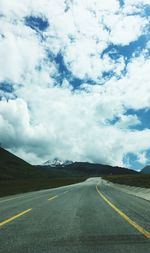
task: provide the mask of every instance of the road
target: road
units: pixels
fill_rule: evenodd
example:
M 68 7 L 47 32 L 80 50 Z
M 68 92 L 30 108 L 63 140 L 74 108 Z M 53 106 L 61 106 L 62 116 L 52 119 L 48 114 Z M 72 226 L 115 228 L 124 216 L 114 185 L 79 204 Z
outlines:
M 146 253 L 150 252 L 150 202 L 117 190 L 111 186 L 106 185 L 100 178 L 93 178 L 79 184 L 53 189 L 46 190 L 0 198 L 0 253 L 63 253 L 67 252 L 72 253 L 133 253 Z

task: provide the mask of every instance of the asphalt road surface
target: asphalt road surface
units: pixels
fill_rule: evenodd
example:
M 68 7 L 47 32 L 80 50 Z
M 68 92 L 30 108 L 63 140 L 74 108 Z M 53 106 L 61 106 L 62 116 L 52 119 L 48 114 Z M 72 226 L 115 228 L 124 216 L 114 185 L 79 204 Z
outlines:
M 100 179 L 94 178 L 79 184 L 53 189 L 35 192 L 0 198 L 0 252 L 3 253 L 62 253 L 66 252 L 73 253 L 113 253 L 146 253 L 150 252 L 150 202 L 117 190 L 106 184 Z

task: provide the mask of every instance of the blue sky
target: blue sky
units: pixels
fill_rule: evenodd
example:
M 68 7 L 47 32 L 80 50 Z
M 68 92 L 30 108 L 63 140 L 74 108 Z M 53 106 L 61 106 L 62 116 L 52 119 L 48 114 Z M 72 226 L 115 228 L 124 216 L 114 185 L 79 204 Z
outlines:
M 150 110 L 148 107 L 147 109 L 143 109 L 137 110 L 129 109 L 126 113 L 126 115 L 137 115 L 137 116 L 140 120 L 141 124 L 138 124 L 135 128 L 135 129 L 142 130 L 146 129 L 150 129 Z
M 146 0 L 132 1 L 114 0 L 96 1 L 88 0 L 82 4 L 79 0 L 75 3 L 71 1 L 54 1 L 50 4 L 47 0 L 42 2 L 30 1 L 23 1 L 18 4 L 18 0 L 11 1 L 5 0 L 0 3 L 0 24 L 1 28 L 0 37 L 0 130 L 0 138 L 3 146 L 29 162 L 37 164 L 58 157 L 62 160 L 85 161 L 130 167 L 138 170 L 150 163 L 150 82 L 149 78 L 150 60 L 150 6 Z
M 25 25 L 30 27 L 32 29 L 38 32 L 42 31 L 40 32 L 42 32 L 48 28 L 49 24 L 48 20 L 41 17 L 32 16 L 29 16 L 25 17 Z
M 13 87 L 11 83 L 4 81 L 6 82 L 1 82 L 0 85 L 0 90 L 5 92 L 8 93 L 12 93 L 14 91 Z
M 139 161 L 140 158 L 136 155 L 133 153 L 129 153 L 124 157 L 124 161 L 128 166 L 128 167 L 132 168 L 136 168 L 137 171 L 140 171 L 141 169 L 141 163 Z M 150 150 L 146 151 L 146 155 L 144 152 L 142 155 L 142 160 L 143 158 L 143 157 L 147 156 L 148 158 L 150 155 Z

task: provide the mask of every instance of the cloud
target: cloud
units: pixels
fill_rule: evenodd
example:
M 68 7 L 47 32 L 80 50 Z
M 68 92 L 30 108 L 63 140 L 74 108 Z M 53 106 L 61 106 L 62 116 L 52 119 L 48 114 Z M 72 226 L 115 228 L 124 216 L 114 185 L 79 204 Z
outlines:
M 141 123 L 137 116 L 135 115 L 121 115 L 120 119 L 117 123 L 116 125 L 120 128 L 125 128 L 125 129 L 131 126 L 131 127 L 137 125 Z
M 144 152 L 139 154 L 138 155 L 138 162 L 143 165 L 145 165 L 148 161 L 147 156 L 146 158 L 146 153 Z
M 137 39 L 143 32 L 145 26 L 146 28 L 146 26 L 148 22 L 143 18 L 139 16 L 127 16 L 120 14 L 121 15 L 116 15 L 110 16 L 112 15 L 107 16 L 105 20 L 106 24 L 109 28 L 111 30 L 110 35 L 110 42 L 116 45 L 122 45 L 124 46 L 129 44 Z
M 129 109 L 139 110 L 150 107 L 150 90 L 149 73 L 150 61 L 148 40 L 145 40 L 140 48 L 138 43 L 142 43 L 141 36 L 148 36 L 148 17 L 136 12 L 147 1 L 127 1 L 120 7 L 119 1 L 95 1 L 91 0 L 85 1 L 50 1 L 46 0 L 40 1 L 12 1 L 2 0 L 0 4 L 1 13 L 0 18 L 0 102 L 0 139 L 4 147 L 12 151 L 32 163 L 40 163 L 56 157 L 63 159 L 104 163 L 115 165 L 126 166 L 125 158 L 130 152 L 138 156 L 139 163 L 144 160 L 144 155 L 149 148 L 150 128 L 140 130 L 136 127 L 142 124 L 142 119 L 136 115 L 127 114 Z M 134 52 L 128 55 L 128 61 L 125 51 L 127 46 L 129 51 L 134 42 Z M 119 52 L 117 57 L 112 57 L 108 48 L 114 49 Z M 137 48 L 135 41 L 138 41 Z

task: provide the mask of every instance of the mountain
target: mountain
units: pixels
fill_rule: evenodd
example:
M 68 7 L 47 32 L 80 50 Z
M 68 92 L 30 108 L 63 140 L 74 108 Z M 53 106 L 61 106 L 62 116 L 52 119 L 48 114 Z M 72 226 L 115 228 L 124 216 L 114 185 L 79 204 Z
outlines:
M 34 191 L 36 190 L 47 189 L 77 183 L 85 180 L 90 177 L 108 175 L 133 174 L 137 172 L 124 168 L 114 167 L 106 165 L 85 163 L 77 162 L 73 163 L 69 161 L 61 162 L 56 161 L 52 163 L 52 166 L 49 165 L 37 166 L 30 165 L 30 164 L 11 153 L 0 147 L 0 197 L 8 195 Z
M 53 161 L 49 160 L 44 163 L 43 165 L 47 165 L 45 166 L 50 165 L 52 167 L 61 166 L 59 165 L 64 166 L 69 165 L 73 163 L 73 162 L 68 160 L 64 161 L 60 160 L 57 158 L 56 157 Z
M 149 165 L 145 167 L 141 170 L 141 173 L 148 174 L 150 174 L 150 165 Z
M 85 180 L 87 178 L 81 178 L 77 177 L 77 178 L 72 177 L 70 178 L 66 176 L 65 177 L 61 177 L 58 170 L 54 178 L 53 174 L 49 171 L 45 170 L 36 166 L 33 166 L 6 150 L 2 148 L 0 148 L 0 197 L 6 196 L 9 195 L 35 191 L 40 190 L 59 187 L 80 182 Z
M 84 162 L 80 162 L 62 161 L 58 160 L 57 158 L 52 162 L 47 161 L 43 166 L 33 166 L 13 154 L 2 148 L 0 148 L 0 180 L 15 179 L 48 178 L 55 179 L 53 178 L 82 177 L 87 177 L 85 178 L 106 175 L 116 175 L 133 174 L 138 173 L 132 170 L 130 170 L 126 168 L 114 167 L 108 165 L 96 164 Z
M 56 176 L 63 177 L 95 177 L 105 175 L 119 175 L 132 174 L 136 174 L 137 172 L 126 168 L 116 167 L 111 166 L 107 165 L 100 164 L 96 164 L 85 162 L 75 162 L 70 164 L 64 165 L 65 164 L 54 166 L 56 167 L 48 165 L 42 166 L 37 166 L 44 170 L 48 171 L 52 174 L 50 175 L 55 178 Z
M 21 179 L 32 178 L 43 177 L 47 176 L 47 173 L 46 173 L 40 169 L 36 169 L 36 168 L 25 161 L 18 157 L 6 150 L 0 147 L 0 180 L 5 180 L 10 179 L 8 180 L 15 179 Z

